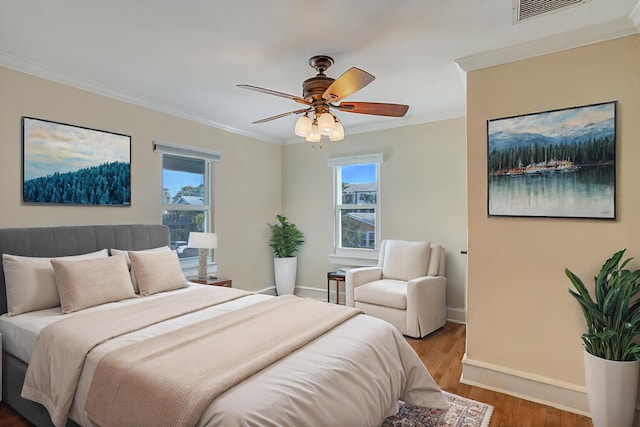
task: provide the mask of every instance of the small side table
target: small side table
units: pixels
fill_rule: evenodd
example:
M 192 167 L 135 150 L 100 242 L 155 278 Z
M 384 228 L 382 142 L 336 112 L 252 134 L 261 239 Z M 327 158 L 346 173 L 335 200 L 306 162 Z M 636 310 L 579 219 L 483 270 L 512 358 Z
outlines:
M 209 278 L 205 280 L 200 280 L 196 277 L 194 278 L 189 278 L 190 281 L 195 283 L 215 286 L 232 287 L 232 280 L 230 279 L 219 277 L 215 278 Z
M 345 282 L 345 272 L 337 272 L 333 271 L 327 273 L 327 302 L 330 302 L 330 285 L 331 281 L 335 281 L 336 285 L 336 304 L 339 304 L 339 286 L 340 282 Z

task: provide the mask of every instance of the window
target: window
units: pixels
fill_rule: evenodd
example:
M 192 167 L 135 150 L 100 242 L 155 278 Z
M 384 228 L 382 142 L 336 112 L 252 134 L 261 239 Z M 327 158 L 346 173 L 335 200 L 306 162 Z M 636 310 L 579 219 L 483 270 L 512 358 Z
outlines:
M 162 156 L 162 223 L 170 228 L 171 248 L 176 250 L 181 260 L 197 258 L 198 254 L 198 249 L 187 247 L 189 233 L 193 231 L 204 232 L 210 232 L 211 214 L 211 162 L 220 160 L 219 153 L 196 148 L 176 145 L 155 141 L 155 151 L 160 152 Z
M 171 242 L 171 248 L 177 250 L 179 258 L 193 257 L 198 256 L 198 249 L 186 247 L 190 231 L 207 232 L 210 214 L 208 191 L 209 164 L 205 160 L 162 154 L 163 224 L 170 228 Z
M 334 168 L 335 198 L 335 209 L 336 255 L 370 258 L 375 257 L 378 246 L 379 225 L 379 167 L 382 160 L 382 154 L 329 159 L 329 165 Z

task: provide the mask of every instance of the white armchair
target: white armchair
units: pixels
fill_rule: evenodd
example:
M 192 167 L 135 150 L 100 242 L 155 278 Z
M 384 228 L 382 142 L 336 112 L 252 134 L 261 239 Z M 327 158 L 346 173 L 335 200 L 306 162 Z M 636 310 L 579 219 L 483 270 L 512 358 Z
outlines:
M 443 326 L 446 321 L 446 297 L 445 250 L 441 246 L 423 242 L 392 240 L 384 240 L 381 245 L 378 266 L 357 268 L 347 271 L 345 279 L 346 289 L 346 305 L 362 309 L 366 314 L 383 319 L 394 325 L 405 335 L 417 338 L 421 338 Z

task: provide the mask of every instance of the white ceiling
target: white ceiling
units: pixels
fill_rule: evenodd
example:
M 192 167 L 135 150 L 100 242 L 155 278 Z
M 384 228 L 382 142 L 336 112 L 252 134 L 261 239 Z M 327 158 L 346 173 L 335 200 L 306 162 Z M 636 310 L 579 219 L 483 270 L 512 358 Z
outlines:
M 408 125 L 465 115 L 464 71 L 466 71 L 640 32 L 640 0 L 589 0 L 582 4 L 512 25 L 512 0 L 204 0 L 0 0 L 0 65 L 273 143 L 287 143 L 302 140 L 292 135 L 297 115 L 254 126 L 250 122 L 301 107 L 291 100 L 236 88 L 235 84 L 250 84 L 301 96 L 301 81 L 316 74 L 306 63 L 312 55 L 329 54 L 336 62 L 326 73 L 335 79 L 353 65 L 376 75 L 376 81 L 344 100 L 409 104 L 410 108 L 405 118 L 391 118 L 343 113 L 338 113 L 347 134 Z

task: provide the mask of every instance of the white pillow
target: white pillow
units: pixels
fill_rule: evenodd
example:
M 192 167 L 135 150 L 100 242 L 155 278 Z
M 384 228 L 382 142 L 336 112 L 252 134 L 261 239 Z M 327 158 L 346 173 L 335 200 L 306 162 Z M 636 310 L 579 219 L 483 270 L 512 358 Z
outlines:
M 131 261 L 138 283 L 140 294 L 144 296 L 153 294 L 164 291 L 182 288 L 187 286 L 187 281 L 181 268 L 178 256 L 176 251 L 146 252 L 135 252 L 131 251 L 129 254 Z
M 385 250 L 383 269 L 383 278 L 393 279 L 406 281 L 426 275 L 430 249 L 430 242 L 407 241 L 393 240 L 387 240 Z
M 8 315 L 15 315 L 32 311 L 60 306 L 60 301 L 56 285 L 55 274 L 50 262 L 51 259 L 77 260 L 108 257 L 107 249 L 82 255 L 52 258 L 30 257 L 2 254 L 3 265 L 6 287 Z
M 55 259 L 50 261 L 55 273 L 58 291 L 60 298 L 62 315 L 75 311 L 107 303 L 136 297 L 124 256 L 120 255 L 104 258 L 72 261 Z
M 125 255 L 128 268 L 129 268 L 134 289 L 136 293 L 139 293 L 138 283 L 136 278 L 135 273 L 131 267 L 131 261 L 128 253 L 131 252 L 137 253 L 142 252 L 162 252 L 171 250 L 167 245 L 162 247 L 154 248 L 144 250 L 136 251 L 127 251 L 116 249 L 110 249 L 111 255 Z

